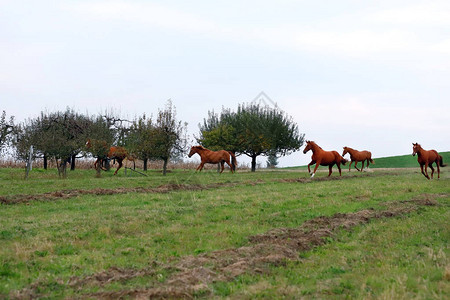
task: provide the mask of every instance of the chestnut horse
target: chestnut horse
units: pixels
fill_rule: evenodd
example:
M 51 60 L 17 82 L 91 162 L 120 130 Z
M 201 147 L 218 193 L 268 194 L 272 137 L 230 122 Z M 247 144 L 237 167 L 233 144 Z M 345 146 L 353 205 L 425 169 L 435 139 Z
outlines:
M 350 154 L 351 161 L 349 166 L 349 170 L 350 172 L 352 162 L 356 162 L 354 166 L 357 170 L 362 172 L 363 170 L 365 161 L 367 161 L 367 169 L 369 166 L 369 161 L 373 164 L 375 163 L 374 162 L 371 158 L 371 152 L 369 151 L 360 151 L 353 149 L 349 147 L 343 147 L 344 150 L 342 156 L 343 156 L 348 153 Z M 362 165 L 361 169 L 357 169 L 357 163 L 361 161 Z
M 89 149 L 94 148 L 96 152 L 101 154 L 97 156 L 97 160 L 94 163 L 94 168 L 100 168 L 106 170 L 102 165 L 106 159 L 113 159 L 118 161 L 118 167 L 114 173 L 115 176 L 118 171 L 122 166 L 122 163 L 125 158 L 132 161 L 134 160 L 128 153 L 126 149 L 122 147 L 118 146 L 113 146 L 108 148 L 106 141 L 101 141 L 88 139 L 86 144 L 86 148 Z
M 433 178 L 434 170 L 432 166 L 433 163 L 436 163 L 437 167 L 438 174 L 438 178 L 440 178 L 440 167 L 444 167 L 447 165 L 443 164 L 443 160 L 442 156 L 440 156 L 436 150 L 424 150 L 421 146 L 421 145 L 417 143 L 413 143 L 413 151 L 412 155 L 415 156 L 417 153 L 418 157 L 418 162 L 420 165 L 421 169 L 421 173 L 428 179 L 430 179 L 427 172 L 427 168 L 428 166 L 432 169 L 431 178 Z M 425 173 L 424 170 L 424 164 L 425 166 Z
M 190 151 L 188 155 L 189 158 L 196 153 L 200 155 L 201 159 L 201 164 L 197 167 L 196 171 L 201 171 L 205 163 L 209 163 L 214 164 L 221 163 L 221 169 L 220 173 L 222 173 L 224 169 L 224 163 L 227 163 L 230 167 L 232 173 L 235 171 L 237 163 L 235 155 L 230 151 L 223 150 L 215 151 L 210 150 L 201 146 L 192 146 Z M 231 156 L 231 162 L 229 161 Z
M 308 171 L 312 178 L 313 178 L 319 165 L 325 166 L 329 166 L 329 172 L 328 176 L 330 176 L 332 172 L 332 167 L 336 164 L 338 168 L 341 177 L 341 170 L 340 166 L 341 162 L 344 166 L 347 160 L 342 157 L 337 151 L 325 151 L 313 141 L 306 141 L 307 144 L 303 152 L 305 155 L 311 149 L 313 154 L 311 158 L 312 159 L 308 166 Z M 316 165 L 312 174 L 309 166 L 316 164 Z

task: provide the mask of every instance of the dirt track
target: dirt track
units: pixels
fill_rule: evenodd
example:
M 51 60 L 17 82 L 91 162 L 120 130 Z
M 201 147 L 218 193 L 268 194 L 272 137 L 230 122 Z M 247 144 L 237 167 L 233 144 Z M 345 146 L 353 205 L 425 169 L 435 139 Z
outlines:
M 210 293 L 208 285 L 214 282 L 223 281 L 230 281 L 242 274 L 262 273 L 267 272 L 269 266 L 282 265 L 291 260 L 297 260 L 299 252 L 306 251 L 326 243 L 326 238 L 332 236 L 340 230 L 349 230 L 353 227 L 367 223 L 373 219 L 394 217 L 410 213 L 425 205 L 433 206 L 439 203 L 433 199 L 441 195 L 430 195 L 426 194 L 408 201 L 386 203 L 386 210 L 367 209 L 353 213 L 344 214 L 340 213 L 328 217 L 324 216 L 312 219 L 297 228 L 282 228 L 274 229 L 266 233 L 249 237 L 249 245 L 239 248 L 216 251 L 195 256 L 188 256 L 164 265 L 154 262 L 148 267 L 140 270 L 114 268 L 85 277 L 73 277 L 67 282 L 60 282 L 75 289 L 84 286 L 103 286 L 113 282 L 124 281 L 139 277 L 157 277 L 159 271 L 164 270 L 171 274 L 166 281 L 160 283 L 156 282 L 152 288 L 125 290 L 115 292 L 101 292 L 85 295 L 87 297 L 114 299 L 125 297 L 140 298 L 192 298 L 195 292 Z M 44 296 L 38 294 L 39 283 L 35 283 L 25 289 L 12 294 L 12 298 L 34 298 Z

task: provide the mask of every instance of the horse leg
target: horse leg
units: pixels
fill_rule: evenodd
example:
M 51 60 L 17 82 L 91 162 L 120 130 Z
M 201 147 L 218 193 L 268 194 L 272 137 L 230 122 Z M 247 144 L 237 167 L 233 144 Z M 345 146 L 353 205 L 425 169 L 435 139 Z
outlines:
M 351 170 L 351 165 L 353 162 L 352 160 L 349 165 L 349 173 Z
M 202 161 L 198 167 L 197 167 L 196 171 L 200 171 L 199 172 L 202 170 L 205 163 L 203 162 Z
M 311 175 L 312 174 L 310 168 L 310 166 L 316 163 L 313 159 L 308 165 L 308 173 Z
M 439 160 L 439 158 L 436 163 L 437 167 L 438 175 L 438 180 L 440 177 L 440 169 L 439 162 L 440 164 Z
M 360 172 L 364 171 L 363 170 L 365 161 L 363 160 L 362 162 L 362 166 Z
M 369 169 L 369 159 L 367 159 L 366 163 L 367 161 L 367 165 L 366 169 Z
M 329 171 L 328 178 L 332 173 L 332 166 L 334 165 L 330 165 L 329 167 Z
M 432 165 L 432 164 L 431 162 L 429 166 L 432 171 L 431 175 L 431 179 L 433 179 L 434 169 Z
M 231 173 L 234 173 L 233 167 L 231 163 L 227 161 L 225 161 L 228 165 L 230 167 Z
M 425 176 L 426 178 L 426 176 L 424 172 L 423 166 L 425 165 L 421 164 L 420 163 L 421 173 Z
M 339 172 L 340 176 L 342 176 L 341 171 L 340 163 L 337 163 L 337 165 Z
M 357 169 L 357 171 L 361 171 L 360 170 L 357 166 L 358 161 L 355 161 L 355 169 Z
M 221 173 L 224 171 L 224 161 L 222 161 L 220 162 L 221 168 L 220 174 Z
M 311 176 L 311 178 L 313 178 L 319 165 L 320 165 L 320 162 L 316 161 L 316 164 L 313 172 Z M 310 165 L 312 163 L 311 161 Z M 308 166 L 309 168 L 309 165 Z
M 119 165 L 114 174 L 115 175 L 116 175 L 118 171 L 122 166 L 122 159 L 117 159 L 117 161 Z
M 425 177 L 428 179 L 430 179 L 430 176 L 429 178 L 427 170 L 428 166 L 428 162 L 425 163 L 425 169 L 424 167 L 425 171 Z

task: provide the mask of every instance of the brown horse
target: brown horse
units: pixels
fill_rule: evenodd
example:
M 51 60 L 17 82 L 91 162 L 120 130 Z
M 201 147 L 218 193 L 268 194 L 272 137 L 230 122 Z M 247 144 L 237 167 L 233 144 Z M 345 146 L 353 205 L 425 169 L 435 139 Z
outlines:
M 369 166 L 369 161 L 373 164 L 375 163 L 374 162 L 371 158 L 371 152 L 369 151 L 360 151 L 353 149 L 349 147 L 343 147 L 344 150 L 342 156 L 343 156 L 348 153 L 350 154 L 351 161 L 349 166 L 349 170 L 350 172 L 352 162 L 356 162 L 354 166 L 357 170 L 362 172 L 363 170 L 365 161 L 367 161 L 367 169 Z M 362 165 L 361 169 L 357 169 L 357 163 L 361 161 Z
M 235 171 L 237 163 L 235 155 L 230 151 L 223 150 L 215 151 L 210 150 L 201 146 L 193 146 L 190 151 L 188 155 L 189 158 L 196 153 L 200 155 L 201 159 L 201 164 L 197 167 L 196 171 L 201 171 L 205 163 L 209 163 L 214 164 L 221 163 L 221 174 L 224 169 L 224 163 L 227 163 L 230 167 L 232 173 Z M 231 162 L 229 161 L 231 156 Z
M 447 165 L 443 164 L 443 160 L 442 156 L 440 156 L 436 150 L 424 150 L 421 146 L 421 145 L 417 143 L 413 143 L 413 151 L 412 155 L 415 156 L 417 153 L 418 157 L 418 162 L 420 165 L 421 169 L 421 173 L 428 179 L 430 179 L 427 172 L 427 168 L 428 166 L 432 169 L 431 178 L 433 178 L 434 170 L 432 166 L 433 163 L 436 163 L 437 167 L 438 174 L 438 178 L 440 178 L 440 167 L 444 167 Z M 425 166 L 425 173 L 424 170 L 424 164 Z
M 107 159 L 111 160 L 112 159 L 116 160 L 119 164 L 118 167 L 114 173 L 115 176 L 121 167 L 122 167 L 123 163 L 122 163 L 125 158 L 134 162 L 134 158 L 130 156 L 125 148 L 117 146 L 108 147 L 106 141 L 101 141 L 88 139 L 86 146 L 87 149 L 93 149 L 97 155 L 97 159 L 94 163 L 94 168 L 100 168 L 106 170 L 103 166 L 103 164 Z
M 347 160 L 340 156 L 337 151 L 325 151 L 313 141 L 306 141 L 307 144 L 303 152 L 305 154 L 310 150 L 312 150 L 313 154 L 311 158 L 312 159 L 308 166 L 308 171 L 312 178 L 313 178 L 319 165 L 325 166 L 329 166 L 329 172 L 328 176 L 330 176 L 332 172 L 332 168 L 335 163 L 338 168 L 341 177 L 341 170 L 340 166 L 341 162 L 344 166 Z M 309 166 L 316 164 L 316 165 L 312 174 Z

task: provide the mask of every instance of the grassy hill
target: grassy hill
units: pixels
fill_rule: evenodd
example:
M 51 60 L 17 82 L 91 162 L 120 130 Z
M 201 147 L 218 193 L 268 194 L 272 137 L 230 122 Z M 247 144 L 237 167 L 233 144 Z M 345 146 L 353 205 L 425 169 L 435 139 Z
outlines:
M 410 154 L 406 155 L 388 157 L 374 158 L 375 164 L 369 166 L 375 168 L 403 168 L 418 167 L 419 165 L 417 161 L 417 157 L 418 156 L 414 157 Z M 444 165 L 450 163 L 450 151 L 446 152 L 441 152 L 440 154 L 443 158 Z M 361 166 L 360 162 L 358 165 Z
M 441 180 L 427 180 L 415 170 L 382 170 L 371 172 L 343 172 L 342 176 L 327 177 L 326 168 L 313 179 L 305 172 L 289 172 L 276 170 L 217 174 L 214 169 L 201 172 L 174 170 L 166 176 L 150 171 L 147 176 L 129 177 L 122 173 L 104 172 L 101 178 L 95 178 L 95 171 L 78 169 L 70 172 L 67 179 L 58 179 L 57 170 L 32 169 L 28 180 L 23 180 L 23 168 L 0 168 L 0 299 L 138 298 L 255 299 L 386 299 L 446 299 L 450 290 L 449 271 L 450 261 L 448 221 L 450 217 L 450 177 L 441 176 Z

